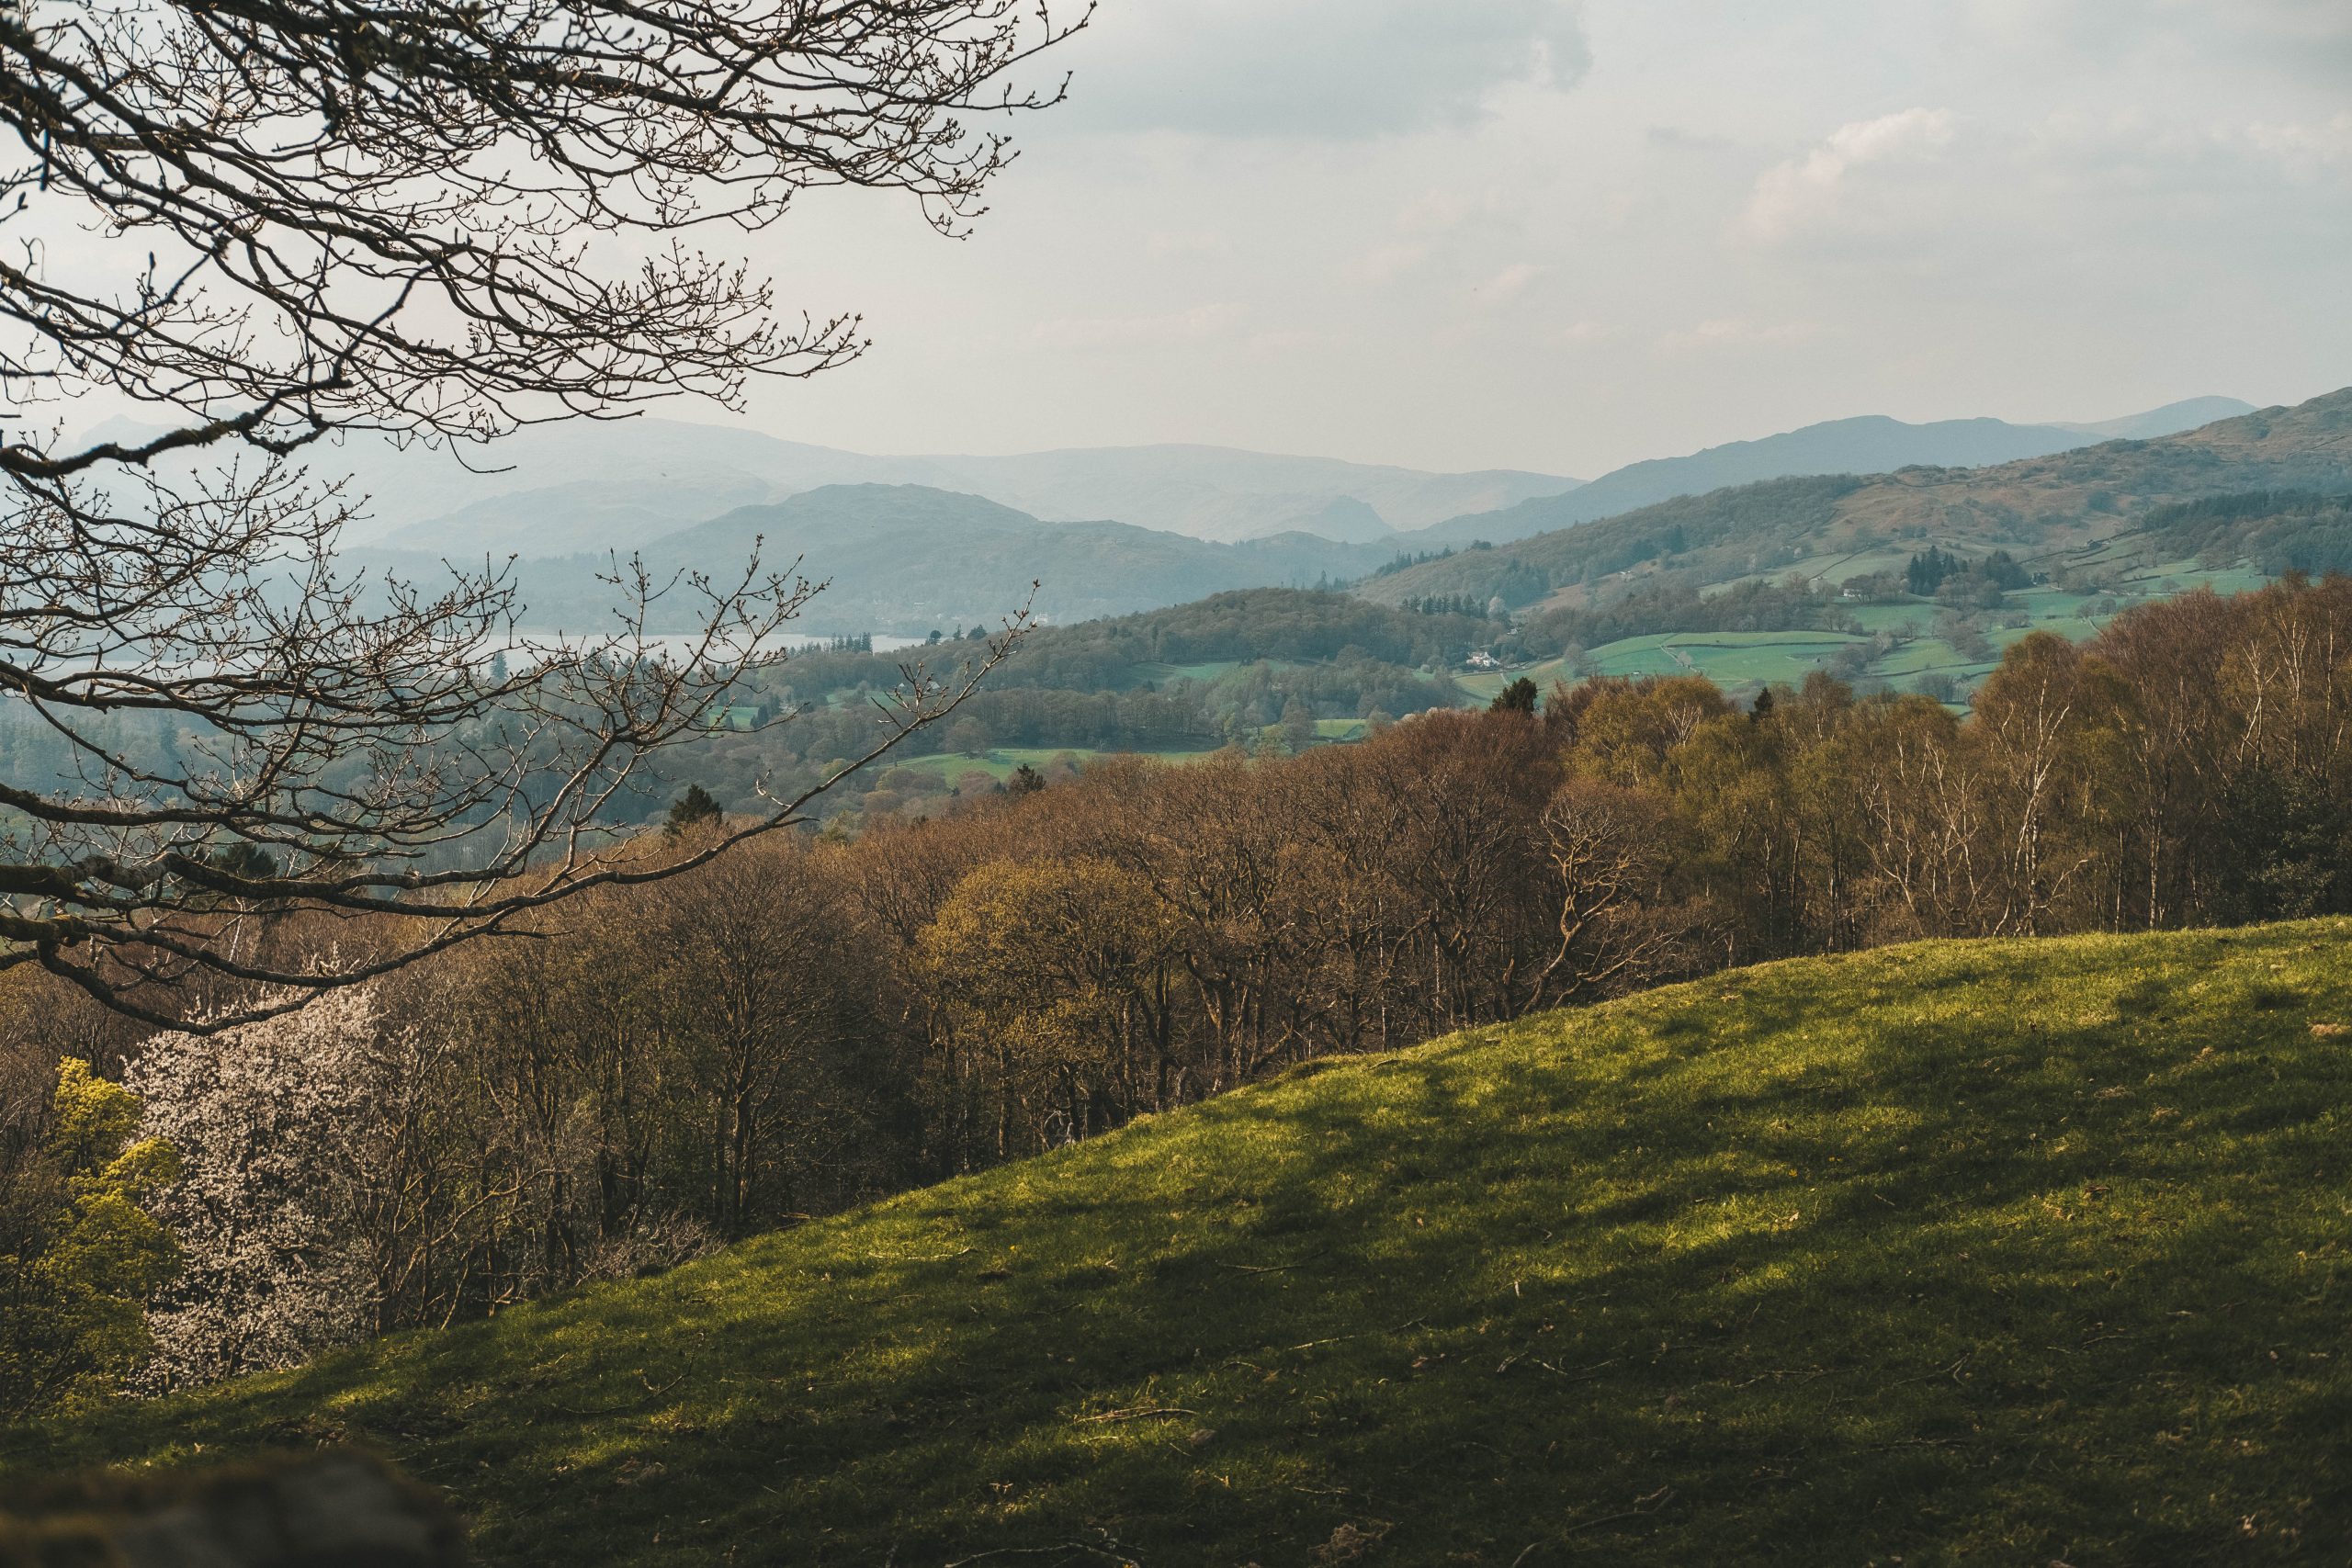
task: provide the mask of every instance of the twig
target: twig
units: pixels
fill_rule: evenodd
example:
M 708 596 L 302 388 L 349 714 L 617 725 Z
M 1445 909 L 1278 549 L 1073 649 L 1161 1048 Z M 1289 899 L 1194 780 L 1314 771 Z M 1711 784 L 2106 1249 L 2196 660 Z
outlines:
M 548 1407 L 566 1415 L 585 1417 L 598 1417 L 622 1415 L 642 1407 L 642 1402 L 632 1399 L 609 1407 L 583 1408 L 566 1405 L 550 1399 L 545 1402 Z M 679 1384 L 686 1374 L 683 1372 L 657 1389 L 640 1371 L 638 1375 L 640 1382 L 653 1398 L 659 1398 Z
M 1107 1422 L 1180 1416 L 1195 1416 L 1197 1412 L 1186 1407 L 1137 1407 L 1129 1409 L 1115 1410 L 1072 1418 L 1080 1424 Z
M 1318 1253 L 1298 1261 L 1281 1265 L 1264 1266 L 1234 1263 L 1217 1262 L 1217 1267 L 1238 1271 L 1261 1274 L 1287 1271 L 1304 1267 L 1322 1256 Z
M 1615 1364 L 1617 1359 L 1611 1359 L 1572 1372 L 1566 1371 L 1551 1363 L 1536 1358 L 1529 1358 L 1532 1363 L 1555 1375 L 1571 1382 L 1590 1381 L 1598 1376 L 1600 1371 Z
M 1629 1518 L 1643 1517 L 1655 1512 L 1673 1496 L 1673 1488 L 1668 1484 L 1656 1492 L 1637 1499 L 1634 1507 L 1618 1513 L 1600 1517 L 1570 1526 L 1564 1533 L 1570 1534 L 1599 1526 Z
M 1807 1381 L 1828 1375 L 1827 1369 L 1815 1367 L 1803 1370 L 1768 1370 L 1741 1382 L 1728 1386 L 1735 1388 L 1744 1388 L 1767 1380 L 1799 1379 Z
M 1964 1353 L 1948 1367 L 1939 1367 L 1914 1377 L 1896 1381 L 1898 1386 L 1950 1375 L 1956 1382 L 1960 1382 L 1959 1371 L 1974 1352 Z

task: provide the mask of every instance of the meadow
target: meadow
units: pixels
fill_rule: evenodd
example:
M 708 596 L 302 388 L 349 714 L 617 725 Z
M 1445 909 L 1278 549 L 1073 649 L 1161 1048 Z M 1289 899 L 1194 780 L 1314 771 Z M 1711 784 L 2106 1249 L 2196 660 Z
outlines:
M 338 1440 L 373 1444 L 458 1501 L 488 1563 L 1347 1562 L 1558 1563 L 2333 1561 L 2352 1525 L 2352 1355 L 2343 1309 L 2351 1249 L 2352 919 L 2212 932 L 1928 943 L 1744 969 L 1586 1010 L 1546 1013 L 1385 1055 L 1331 1062 L 1064 1150 L 747 1243 L 657 1278 L 582 1290 L 449 1332 L 408 1334 L 277 1374 L 11 1435 L 0 1455 L 6 1482 L 98 1460 L 141 1465 Z

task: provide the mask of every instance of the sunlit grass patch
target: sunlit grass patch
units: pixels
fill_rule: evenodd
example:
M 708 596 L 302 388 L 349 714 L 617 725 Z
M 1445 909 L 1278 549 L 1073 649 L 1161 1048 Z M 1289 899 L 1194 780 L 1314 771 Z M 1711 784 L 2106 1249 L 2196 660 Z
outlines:
M 103 1456 L 136 1461 L 345 1438 L 374 1443 L 459 1499 L 491 1562 L 937 1562 L 1017 1550 L 1026 1561 L 1307 1563 L 1342 1530 L 1394 1562 L 2032 1562 L 2330 1561 L 2352 1524 L 2346 1289 L 2352 1243 L 2352 921 L 2231 932 L 1938 944 L 1769 966 L 1306 1073 L 1047 1156 L 760 1240 L 656 1279 L 593 1289 L 448 1334 L 409 1336 L 287 1373 L 14 1439 L 9 1475 Z

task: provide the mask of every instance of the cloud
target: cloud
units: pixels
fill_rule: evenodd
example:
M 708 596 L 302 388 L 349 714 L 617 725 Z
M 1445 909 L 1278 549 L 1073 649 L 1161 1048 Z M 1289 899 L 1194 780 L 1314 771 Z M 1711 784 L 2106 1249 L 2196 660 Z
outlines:
M 1520 262 L 1508 265 L 1476 287 L 1473 291 L 1478 302 L 1490 308 L 1506 304 L 1519 298 L 1549 269 L 1532 263 Z
M 2303 203 L 2314 216 L 2331 209 L 2298 193 L 2336 186 L 2352 164 L 2352 111 L 2305 118 L 2247 118 L 2231 120 L 2162 121 L 2136 110 L 2104 117 L 2055 114 L 2010 145 L 1990 143 L 1996 168 L 2013 188 L 2062 192 L 2086 213 L 2094 209 L 2130 224 L 2175 222 L 2189 202 L 2210 212 L 2221 203 L 2242 210 L 2274 199 Z
M 1835 215 L 1849 178 L 1856 171 L 1875 165 L 1919 162 L 1950 146 L 1955 136 L 1955 118 L 1949 110 L 1915 107 L 1891 115 L 1842 126 L 1803 157 L 1776 165 L 1759 177 L 1743 218 L 1746 229 L 1757 238 L 1773 241 Z
M 2352 164 L 2352 110 L 2318 123 L 2255 123 L 2245 128 L 2244 139 L 2254 150 L 2299 171 L 2312 171 Z
M 1071 119 L 1102 130 L 1167 130 L 1219 137 L 1359 138 L 1476 123 L 1498 91 L 1525 85 L 1565 91 L 1583 76 L 1590 62 L 1576 0 L 1131 0 L 1100 13 L 1068 61 L 1074 72 Z
M 2352 7 L 2337 0 L 1966 0 L 1962 15 L 1980 37 L 2041 57 L 2059 51 L 2108 68 L 2128 55 L 2167 52 L 2210 62 L 2229 56 L 2290 75 L 2339 81 L 2342 67 L 2352 63 Z
M 1346 276 L 1358 284 L 1375 286 L 1392 283 L 1417 271 L 1430 260 L 1432 250 L 1427 243 L 1396 242 L 1382 245 L 1354 258 L 1346 266 Z

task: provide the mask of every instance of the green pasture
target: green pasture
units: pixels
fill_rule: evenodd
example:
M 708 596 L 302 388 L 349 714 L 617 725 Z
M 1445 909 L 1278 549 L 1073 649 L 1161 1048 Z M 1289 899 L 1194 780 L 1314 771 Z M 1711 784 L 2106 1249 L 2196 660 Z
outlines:
M 1554 1565 L 2338 1562 L 2352 1534 L 2352 921 L 2222 932 L 1923 945 L 1765 966 L 1366 1059 L 1326 1063 L 1092 1142 L 747 1243 L 662 1277 L 583 1290 L 450 1331 L 413 1333 L 185 1397 L 109 1406 L 0 1438 L 0 1482 L 107 1461 L 134 1468 L 346 1441 L 379 1449 L 457 1503 L 487 1564 L 1374 1564 Z

